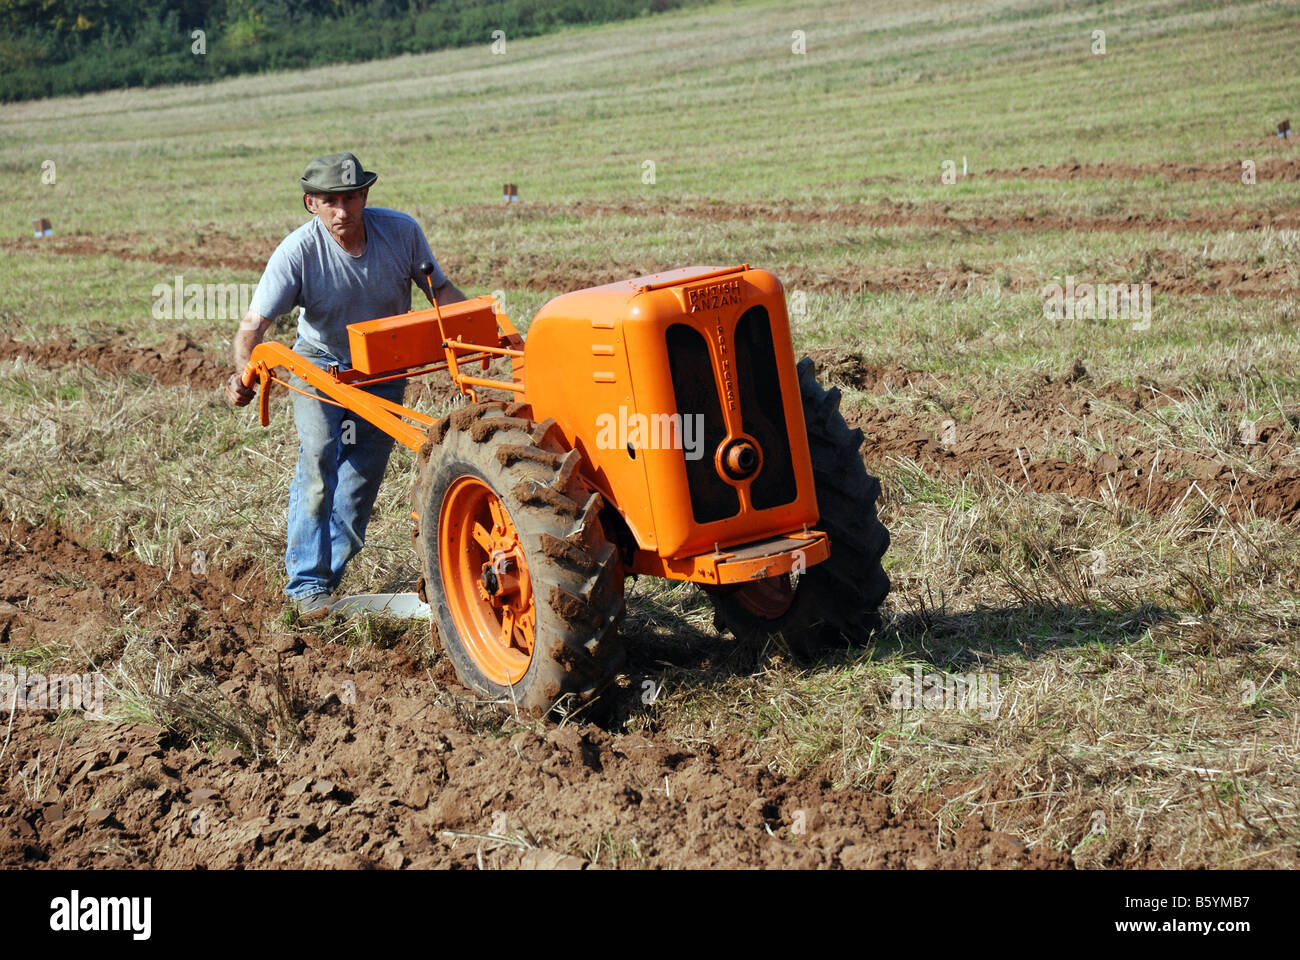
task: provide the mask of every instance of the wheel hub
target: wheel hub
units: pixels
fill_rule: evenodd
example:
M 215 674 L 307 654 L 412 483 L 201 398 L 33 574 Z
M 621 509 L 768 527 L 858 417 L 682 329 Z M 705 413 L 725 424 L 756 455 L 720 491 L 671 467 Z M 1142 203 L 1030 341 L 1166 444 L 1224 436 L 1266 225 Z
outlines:
M 477 477 L 463 477 L 454 482 L 444 498 L 439 521 L 440 566 L 450 610 L 469 655 L 486 677 L 503 686 L 518 682 L 528 670 L 533 652 L 536 612 L 523 545 L 504 505 L 492 490 Z

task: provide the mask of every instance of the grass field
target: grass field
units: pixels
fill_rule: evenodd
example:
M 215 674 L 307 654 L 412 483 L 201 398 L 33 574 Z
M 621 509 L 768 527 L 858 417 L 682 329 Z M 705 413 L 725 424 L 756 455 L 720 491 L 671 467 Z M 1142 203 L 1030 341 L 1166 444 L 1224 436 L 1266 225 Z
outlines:
M 1300 718 L 1297 708 L 1300 469 L 1300 159 L 1272 128 L 1296 111 L 1293 4 L 1123 1 L 1074 9 L 1047 2 L 731 3 L 510 43 L 504 57 L 480 48 L 191 86 L 0 106 L 0 280 L 0 510 L 6 521 L 60 524 L 83 544 L 175 572 L 200 548 L 214 568 L 256 573 L 272 598 L 283 585 L 284 515 L 297 440 L 282 401 L 268 431 L 216 392 L 236 319 L 154 319 L 155 284 L 254 283 L 278 240 L 304 220 L 295 181 L 311 156 L 349 148 L 380 175 L 369 202 L 414 214 L 451 279 L 470 295 L 498 291 L 519 326 L 556 293 L 683 264 L 748 262 L 774 271 L 807 308 L 793 317 L 794 342 L 843 393 L 845 418 L 864 429 L 867 467 L 882 478 L 893 592 L 877 643 L 809 665 L 714 637 L 709 603 L 691 587 L 637 582 L 630 590 L 625 700 L 609 733 L 694 749 L 705 743 L 794 784 L 827 782 L 828 797 L 869 796 L 926 826 L 935 849 L 959 849 L 959 831 L 976 821 L 1083 867 L 1295 866 L 1300 859 Z M 416 574 L 406 518 L 411 456 L 399 450 L 345 592 L 406 589 Z M 96 661 L 125 680 L 162 662 L 226 684 L 221 668 L 170 657 L 155 635 L 185 616 L 116 607 L 102 581 L 95 630 L 113 638 Z M 892 684 L 913 670 L 998 678 L 1002 707 L 993 719 L 963 710 L 891 711 Z M 1152 284 L 1149 322 L 1045 317 L 1042 288 L 1064 282 Z M 9 662 L 73 663 L 78 651 L 54 607 L 22 626 L 32 588 L 0 587 Z M 212 752 L 227 742 L 261 755 L 264 732 L 233 734 L 156 691 L 123 700 Z M 595 827 L 557 817 L 549 846 L 589 859 L 593 849 L 620 849 L 626 865 L 676 862 L 640 852 L 631 820 Z M 0 762 L 11 784 L 65 731 L 92 736 L 67 717 L 24 727 Z M 366 664 L 413 643 L 369 628 L 316 633 Z M 237 684 L 211 696 L 227 710 L 290 721 Z M 166 863 L 141 842 L 74 860 Z M 467 728 L 486 738 L 533 735 L 516 720 L 477 719 Z M 35 811 L 42 793 L 12 789 L 10 801 Z M 653 705 L 637 702 L 647 677 L 664 686 Z M 38 242 L 26 225 L 45 215 L 55 234 Z M 188 362 L 193 376 L 158 376 L 157 367 Z M 41 832 L 42 859 L 59 862 L 59 845 Z M 500 204 L 503 182 L 519 184 L 520 204 Z M 275 637 L 301 633 L 292 623 L 268 622 Z M 442 658 L 423 649 L 420 671 Z

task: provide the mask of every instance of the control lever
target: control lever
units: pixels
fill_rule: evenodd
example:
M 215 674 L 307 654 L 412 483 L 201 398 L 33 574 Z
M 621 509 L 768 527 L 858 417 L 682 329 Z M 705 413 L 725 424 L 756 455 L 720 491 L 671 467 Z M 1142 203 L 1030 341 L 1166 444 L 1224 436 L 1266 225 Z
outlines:
M 418 264 L 417 269 L 423 277 L 423 283 L 416 282 L 431 304 L 437 309 L 438 305 L 434 297 L 432 285 L 432 274 L 434 270 L 434 265 L 431 261 L 425 260 Z

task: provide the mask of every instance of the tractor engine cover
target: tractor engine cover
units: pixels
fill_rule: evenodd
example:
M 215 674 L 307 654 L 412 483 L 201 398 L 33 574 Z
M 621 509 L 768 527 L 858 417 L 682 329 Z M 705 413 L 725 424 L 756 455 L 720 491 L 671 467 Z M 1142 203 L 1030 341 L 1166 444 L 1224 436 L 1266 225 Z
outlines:
M 526 335 L 526 398 L 539 418 L 554 417 L 569 443 L 583 454 L 590 478 L 624 519 L 640 547 L 668 558 L 691 556 L 714 547 L 748 543 L 816 523 L 818 510 L 783 288 L 773 273 L 745 267 L 689 267 L 564 294 L 550 301 L 536 315 Z

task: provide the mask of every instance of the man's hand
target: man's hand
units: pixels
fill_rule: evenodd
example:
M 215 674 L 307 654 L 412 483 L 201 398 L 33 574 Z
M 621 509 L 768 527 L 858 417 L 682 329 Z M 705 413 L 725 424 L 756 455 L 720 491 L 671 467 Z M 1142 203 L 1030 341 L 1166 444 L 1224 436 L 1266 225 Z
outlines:
M 225 386 L 226 399 L 232 406 L 239 407 L 247 405 L 255 395 L 255 390 L 243 385 L 241 377 L 254 347 L 260 342 L 271 321 L 250 310 L 242 320 L 234 339 L 233 359 L 236 371 L 228 380 Z
M 231 375 L 225 386 L 225 395 L 229 404 L 235 407 L 241 407 L 247 405 L 255 395 L 255 390 L 244 386 L 241 379 L 241 374 L 237 372 Z

